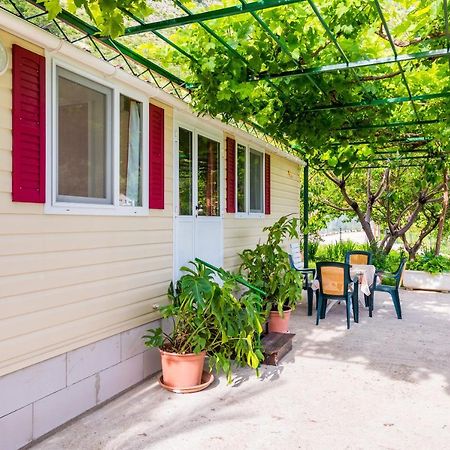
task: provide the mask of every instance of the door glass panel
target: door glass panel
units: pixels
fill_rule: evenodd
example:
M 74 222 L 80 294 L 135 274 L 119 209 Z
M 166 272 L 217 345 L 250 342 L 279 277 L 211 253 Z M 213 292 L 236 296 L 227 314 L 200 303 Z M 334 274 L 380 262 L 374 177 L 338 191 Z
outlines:
M 199 135 L 198 138 L 198 216 L 220 216 L 220 201 L 219 196 L 220 188 L 219 184 L 220 174 L 219 166 L 220 160 L 220 152 L 219 143 L 203 136 Z
M 179 215 L 192 215 L 192 161 L 193 139 L 193 133 L 187 129 L 180 128 L 179 131 Z
M 250 149 L 250 212 L 255 213 L 262 212 L 263 194 L 263 155 L 260 153 Z
M 238 143 L 237 152 L 237 212 L 246 212 L 246 198 L 245 194 L 246 190 L 246 147 Z

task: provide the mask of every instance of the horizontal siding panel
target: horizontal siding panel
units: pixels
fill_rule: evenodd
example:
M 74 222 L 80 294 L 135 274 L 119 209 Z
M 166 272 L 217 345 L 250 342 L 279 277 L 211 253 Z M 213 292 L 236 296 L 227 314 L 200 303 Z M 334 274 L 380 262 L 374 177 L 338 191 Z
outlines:
M 11 319 L 0 320 L 0 335 L 1 341 L 10 339 L 21 335 L 43 331 L 48 328 L 56 327 L 68 322 L 80 321 L 91 316 L 99 315 L 117 309 L 122 309 L 132 305 L 146 301 L 152 301 L 156 298 L 162 297 L 167 293 L 168 283 L 165 281 L 153 285 L 145 284 L 142 286 L 127 287 L 124 291 L 111 294 L 60 306 L 29 314 L 17 316 Z
M 10 168 L 12 163 L 11 160 L 12 137 L 12 135 L 11 130 L 7 129 L 3 127 L 3 124 L 0 124 L 0 149 L 4 152 L 9 153 L 10 163 L 9 162 Z M 2 168 L 6 168 L 5 166 L 1 166 Z
M 172 278 L 172 267 L 160 270 L 148 271 L 144 271 L 136 273 L 126 273 L 110 278 L 88 282 L 80 283 L 70 286 L 70 289 L 63 287 L 36 292 L 32 292 L 20 295 L 20 302 L 17 296 L 0 299 L 0 321 L 12 317 L 30 314 L 47 309 L 59 308 L 79 302 L 85 302 L 89 300 L 93 300 L 97 297 L 112 295 L 119 292 L 124 292 L 129 289 L 138 288 L 145 286 L 150 286 L 162 283 L 166 286 L 166 291 Z M 2 329 L 0 329 L 0 336 L 2 333 Z
M 65 287 L 69 289 L 74 286 L 84 283 L 107 279 L 117 276 L 121 276 L 125 273 L 129 274 L 155 270 L 161 270 L 167 268 L 172 268 L 173 260 L 172 255 L 150 258 L 149 257 L 127 261 L 126 264 L 122 261 L 110 263 L 106 263 L 99 266 L 88 266 L 45 272 L 40 272 L 4 277 L 1 279 L 0 306 L 3 297 L 18 296 L 29 293 L 49 290 L 54 288 Z
M 6 361 L 17 356 L 26 355 L 32 352 L 45 350 L 74 340 L 80 340 L 84 333 L 90 334 L 100 329 L 105 328 L 147 314 L 153 310 L 154 299 L 150 300 L 144 300 L 137 303 L 107 311 L 103 313 L 94 315 L 90 315 L 76 321 L 69 321 L 62 323 L 57 326 L 46 328 L 33 333 L 29 333 L 0 342 L 0 354 L 2 354 L 2 359 Z M 161 296 L 160 300 L 164 300 Z
M 172 244 L 153 244 L 149 245 L 135 245 L 124 247 L 92 249 L 88 250 L 79 250 L 28 255 L 9 255 L 0 257 L 0 276 L 16 275 L 37 272 L 58 270 L 77 267 L 99 265 L 112 262 L 121 261 L 126 261 L 140 258 L 144 256 L 153 257 L 168 255 L 172 255 Z
M 0 235 L 0 255 L 11 255 L 43 253 L 61 251 L 82 250 L 119 247 L 135 245 L 166 244 L 172 245 L 172 230 L 139 230 L 132 233 L 123 230 L 121 231 L 112 231 L 107 233 L 99 232 L 73 233 L 58 233 L 60 234 L 49 233 L 22 235 Z
M 170 211 L 170 216 L 156 215 L 152 211 L 149 216 L 136 217 L 124 216 L 84 216 L 54 215 L 50 214 L 31 219 L 27 214 L 20 215 L 0 214 L 0 234 L 19 234 L 24 233 L 28 234 L 37 233 L 57 233 L 101 231 L 105 233 L 111 231 L 126 230 L 130 232 L 138 230 L 165 230 L 172 229 L 172 216 Z M 152 220 L 158 218 L 158 220 Z
M 0 169 L 0 193 L 11 193 L 11 186 L 12 180 L 10 171 L 5 171 Z
M 56 344 L 43 348 L 39 348 L 34 351 L 25 353 L 11 352 L 11 358 L 0 361 L 0 376 L 61 354 L 102 339 L 118 333 L 158 319 L 161 316 L 156 312 L 148 312 L 126 320 L 121 320 L 107 327 L 99 328 L 94 327 L 94 331 L 73 337 L 73 338 L 61 340 Z M 12 348 L 14 351 L 14 345 L 18 348 L 27 348 L 28 344 L 27 340 L 31 338 L 27 336 L 23 338 L 17 338 L 7 341 L 10 349 L 12 340 Z M 1 342 L 0 344 L 0 355 L 3 350 Z M 163 298 L 155 300 L 163 302 Z

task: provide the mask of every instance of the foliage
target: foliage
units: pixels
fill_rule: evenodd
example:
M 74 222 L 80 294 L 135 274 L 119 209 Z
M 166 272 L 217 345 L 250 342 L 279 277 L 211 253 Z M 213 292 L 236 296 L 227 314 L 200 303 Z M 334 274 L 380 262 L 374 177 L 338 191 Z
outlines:
M 175 289 L 171 282 L 168 294 L 171 303 L 160 308 L 162 318 L 173 318 L 173 330 L 167 334 L 160 328 L 149 330 L 145 337 L 145 344 L 150 347 L 159 347 L 166 351 L 182 354 L 191 353 L 198 353 L 205 350 L 210 358 L 210 366 L 223 371 L 231 382 L 232 367 L 231 361 L 257 369 L 263 358 L 259 338 L 265 318 L 261 308 L 261 298 L 256 293 L 246 292 L 239 300 L 235 296 L 236 278 L 224 271 L 220 271 L 222 286 L 213 279 L 213 272 L 201 263 L 192 262 L 193 268 L 184 267 L 180 269 L 185 273 L 177 283 Z
M 431 273 L 435 273 L 450 272 L 450 258 L 440 255 L 436 256 L 432 250 L 427 250 L 422 254 L 417 256 L 416 260 L 408 262 L 408 269 L 413 270 L 425 271 Z
M 438 165 L 434 165 L 433 171 L 425 166 L 418 168 L 373 169 L 368 171 L 356 170 L 350 174 L 338 177 L 329 172 L 315 172 L 314 177 L 315 185 L 312 189 L 315 198 L 313 206 L 320 215 L 330 217 L 342 214 L 358 219 L 374 251 L 389 252 L 396 241 L 400 239 L 412 260 L 426 237 L 436 229 L 441 215 L 444 183 L 443 172 L 439 171 Z M 374 222 L 381 228 L 381 235 L 378 240 L 373 226 Z M 415 239 L 411 240 L 410 230 L 416 230 Z M 444 234 L 449 228 L 444 227 Z
M 298 225 L 299 219 L 294 217 L 283 216 L 276 223 L 269 227 L 263 229 L 269 234 L 265 243 L 260 243 L 253 249 L 246 249 L 240 255 L 242 261 L 240 272 L 247 278 L 249 282 L 263 290 L 268 294 L 265 300 L 267 310 L 268 309 L 278 310 L 280 314 L 283 314 L 283 307 L 286 306 L 295 309 L 297 302 L 301 299 L 302 293 L 303 283 L 301 274 L 290 267 L 289 258 L 288 254 L 282 246 L 283 242 L 287 239 L 298 239 Z
M 344 241 L 333 244 L 320 245 L 315 256 L 315 261 L 318 262 L 325 261 L 344 262 L 347 251 L 350 251 L 358 249 L 362 249 L 362 247 L 355 243 L 351 241 Z
M 326 261 L 344 262 L 347 251 L 359 250 L 370 251 L 372 252 L 372 260 L 373 264 L 378 270 L 390 272 L 395 272 L 399 264 L 403 253 L 394 250 L 387 254 L 381 251 L 372 248 L 367 244 L 359 244 L 349 240 L 345 241 L 339 242 L 333 244 L 319 245 L 314 262 Z

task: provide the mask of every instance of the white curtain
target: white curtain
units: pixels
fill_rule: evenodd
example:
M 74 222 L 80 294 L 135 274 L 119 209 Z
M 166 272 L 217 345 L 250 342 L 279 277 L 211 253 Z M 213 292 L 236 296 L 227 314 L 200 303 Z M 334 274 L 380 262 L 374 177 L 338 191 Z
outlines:
M 134 101 L 130 101 L 130 108 L 129 133 L 128 161 L 127 168 L 127 178 L 126 195 L 127 199 L 131 204 L 131 206 L 137 206 L 140 204 L 139 200 L 140 161 L 141 136 L 140 129 L 140 111 L 139 104 Z

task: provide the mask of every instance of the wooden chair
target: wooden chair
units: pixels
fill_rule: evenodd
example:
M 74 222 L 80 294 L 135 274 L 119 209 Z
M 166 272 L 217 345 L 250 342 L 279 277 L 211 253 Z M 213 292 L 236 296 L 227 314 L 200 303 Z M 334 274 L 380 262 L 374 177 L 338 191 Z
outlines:
M 374 285 L 374 291 L 385 292 L 390 294 L 393 302 L 398 319 L 402 319 L 401 304 L 400 305 L 399 289 L 402 280 L 403 274 L 407 259 L 403 257 L 400 262 L 399 266 L 396 272 L 392 273 L 386 272 L 378 272 L 375 274 Z M 389 278 L 395 280 L 395 286 L 388 285 L 376 284 L 376 280 L 377 276 L 381 276 L 385 278 Z M 372 317 L 372 313 L 374 308 L 374 295 L 370 295 L 369 312 L 369 316 Z
M 318 305 L 316 323 L 318 326 L 320 318 L 325 318 L 326 308 L 328 300 L 335 301 L 345 301 L 346 305 L 347 325 L 348 330 L 350 327 L 350 306 L 353 310 L 354 322 L 359 322 L 359 303 L 357 298 L 358 292 L 356 280 L 353 291 L 350 291 L 352 281 L 350 273 L 350 265 L 345 263 L 331 262 L 320 262 L 316 264 L 317 276 L 320 286 L 319 285 Z
M 303 277 L 303 288 L 307 293 L 308 316 L 312 316 L 314 292 L 312 288 L 312 280 L 315 276 L 315 269 L 311 268 L 305 268 L 301 255 L 300 246 L 298 243 L 292 243 L 290 246 L 289 263 L 290 261 L 291 268 L 302 273 Z M 316 308 L 317 306 L 317 297 L 316 299 Z

